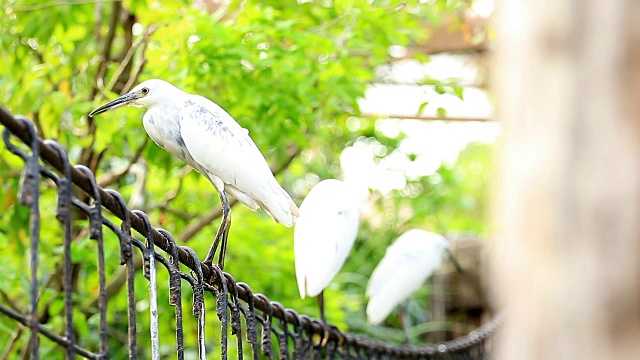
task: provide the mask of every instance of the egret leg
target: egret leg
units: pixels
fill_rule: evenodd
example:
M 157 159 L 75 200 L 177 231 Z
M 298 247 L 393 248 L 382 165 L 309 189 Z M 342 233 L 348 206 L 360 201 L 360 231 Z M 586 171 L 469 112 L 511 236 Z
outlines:
M 221 249 L 219 257 L 218 264 L 221 270 L 224 268 L 224 259 L 226 252 L 227 239 L 231 220 L 231 215 L 230 213 L 231 209 L 225 192 L 223 190 L 219 192 L 223 214 L 222 221 L 218 229 L 213 243 L 203 263 L 206 265 L 211 266 L 218 246 L 221 242 Z
M 407 310 L 408 306 L 408 302 L 405 302 L 401 304 L 399 308 L 398 313 L 399 320 L 401 324 L 404 336 L 404 344 L 406 345 L 410 345 L 410 342 L 408 328 L 406 318 Z
M 451 261 L 454 266 L 464 279 L 466 279 L 473 288 L 478 298 L 483 298 L 483 292 L 477 279 L 470 273 L 466 271 L 461 265 L 450 249 L 446 249 L 446 250 Z
M 224 227 L 222 238 L 221 247 L 219 256 L 218 261 L 219 266 L 221 270 L 224 268 L 224 261 L 226 254 L 228 235 L 230 228 L 231 222 L 230 207 L 227 201 L 228 215 L 224 219 L 223 217 Z
M 321 320 L 324 325 L 324 332 L 322 340 L 320 345 L 321 347 L 325 347 L 329 339 L 329 335 L 328 328 L 325 316 L 324 305 L 324 291 L 321 291 L 317 297 L 316 297 L 318 305 L 320 310 L 320 314 Z
M 323 323 L 326 324 L 326 321 L 324 307 L 324 291 L 321 291 L 319 295 L 316 297 L 318 305 L 320 312 L 320 317 Z

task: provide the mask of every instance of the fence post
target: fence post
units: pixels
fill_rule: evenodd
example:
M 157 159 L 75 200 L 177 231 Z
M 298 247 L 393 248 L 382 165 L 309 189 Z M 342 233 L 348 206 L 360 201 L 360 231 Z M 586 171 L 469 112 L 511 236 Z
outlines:
M 633 0 L 593 0 L 577 1 L 501 0 L 497 5 L 497 50 L 493 73 L 499 111 L 498 118 L 504 126 L 496 218 L 498 239 L 493 249 L 495 268 L 494 294 L 509 311 L 500 343 L 499 359 L 637 359 L 640 352 L 640 245 L 640 25 L 640 2 Z

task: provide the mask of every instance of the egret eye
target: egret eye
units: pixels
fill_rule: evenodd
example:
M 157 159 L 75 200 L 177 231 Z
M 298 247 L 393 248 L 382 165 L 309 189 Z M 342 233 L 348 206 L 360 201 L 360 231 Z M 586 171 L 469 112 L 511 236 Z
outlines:
M 143 88 L 141 91 L 143 95 L 147 95 L 149 93 L 149 89 L 147 88 Z

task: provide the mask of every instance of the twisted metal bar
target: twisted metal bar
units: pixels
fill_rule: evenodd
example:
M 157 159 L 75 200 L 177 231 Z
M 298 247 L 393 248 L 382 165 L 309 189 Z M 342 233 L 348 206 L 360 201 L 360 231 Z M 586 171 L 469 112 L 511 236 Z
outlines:
M 126 203 L 123 197 L 114 190 L 109 189 L 105 191 L 115 199 L 117 205 L 121 210 L 124 216 L 123 217 L 120 228 L 110 226 L 110 222 L 106 223 L 109 228 L 117 234 L 120 242 L 121 256 L 120 265 L 126 265 L 127 288 L 128 336 L 129 350 L 129 358 L 133 360 L 137 359 L 136 315 L 135 304 L 135 284 L 134 280 L 135 272 L 132 247 L 131 226 L 131 221 L 130 214 L 127 210 Z
M 41 142 L 36 136 L 35 128 L 32 126 L 27 126 L 26 133 L 31 140 L 25 144 L 30 145 L 31 151 L 31 155 L 24 154 L 16 146 L 8 146 L 9 151 L 22 158 L 26 162 L 25 175 L 22 180 L 20 202 L 30 208 L 30 232 L 31 236 L 30 251 L 30 312 L 28 316 L 28 325 L 31 329 L 30 341 L 31 359 L 38 359 L 39 340 L 38 333 L 40 329 L 39 325 L 38 306 L 39 301 L 37 271 L 38 273 L 40 222 L 39 202 L 40 192 L 40 170 L 39 161 Z M 4 141 L 8 144 L 9 133 L 5 130 L 3 134 Z M 23 123 L 30 124 L 29 120 L 23 117 L 18 119 Z
M 57 184 L 58 192 L 58 205 L 56 211 L 56 219 L 60 222 L 63 229 L 63 280 L 64 300 L 66 328 L 65 335 L 71 344 L 74 344 L 73 306 L 71 289 L 72 289 L 71 238 L 71 189 L 70 168 L 66 154 L 58 143 L 46 139 L 45 143 L 54 147 L 63 161 L 64 169 L 60 178 Z M 68 359 L 75 359 L 75 350 L 74 346 L 68 346 L 66 355 Z
M 21 194 L 33 211 L 37 211 L 38 183 L 39 174 L 49 177 L 54 175 L 39 165 L 38 156 L 64 175 L 63 180 L 68 179 L 95 200 L 94 206 L 90 207 L 74 198 L 72 204 L 81 209 L 90 216 L 91 238 L 102 240 L 101 225 L 107 226 L 119 236 L 121 248 L 121 264 L 126 264 L 129 301 L 129 358 L 136 359 L 135 300 L 133 282 L 134 272 L 132 252 L 132 245 L 140 249 L 145 256 L 145 265 L 158 260 L 172 275 L 172 305 L 176 306 L 176 336 L 178 344 L 177 354 L 180 360 L 183 356 L 181 307 L 178 311 L 179 295 L 179 282 L 176 275 L 190 283 L 194 290 L 193 312 L 198 319 L 198 347 L 201 360 L 205 357 L 204 316 L 204 289 L 216 295 L 216 309 L 222 325 L 221 354 L 226 358 L 227 345 L 226 328 L 231 313 L 232 334 L 242 336 L 239 314 L 244 314 L 247 340 L 251 345 L 254 360 L 258 358 L 258 344 L 256 320 L 262 324 L 262 351 L 270 360 L 273 356 L 272 332 L 278 340 L 280 358 L 289 358 L 289 336 L 294 340 L 293 357 L 298 358 L 323 356 L 331 358 L 337 355 L 343 358 L 388 358 L 392 357 L 409 358 L 445 358 L 471 350 L 479 351 L 487 338 L 492 335 L 502 320 L 502 316 L 497 316 L 488 323 L 468 335 L 448 342 L 418 347 L 398 346 L 343 332 L 336 328 L 296 312 L 270 300 L 262 294 L 253 294 L 249 286 L 243 283 L 236 283 L 232 276 L 219 270 L 216 266 L 209 267 L 201 263 L 191 248 L 177 246 L 172 236 L 165 230 L 151 227 L 145 214 L 128 210 L 122 197 L 116 191 L 99 188 L 92 173 L 83 167 L 71 167 L 58 144 L 37 139 L 32 123 L 26 119 L 16 119 L 0 106 L 0 121 L 9 130 L 32 149 L 32 155 L 17 154 L 27 162 L 23 187 L 28 189 Z M 93 355 L 73 344 L 72 339 L 52 338 L 56 334 L 42 331 L 42 326 L 30 318 L 10 316 L 32 328 L 32 358 L 37 358 L 38 332 L 48 337 L 81 355 L 90 358 L 102 358 L 106 356 L 106 331 L 103 332 L 103 313 L 106 309 L 106 301 L 100 301 L 101 318 L 100 355 Z M 119 228 L 100 215 L 100 206 L 106 208 L 122 221 Z M 39 226 L 36 215 L 32 220 L 32 256 L 37 253 L 37 233 Z M 102 245 L 98 245 L 101 295 L 103 291 L 104 259 L 101 260 Z M 147 246 L 130 235 L 131 227 L 147 239 Z M 196 274 L 195 278 L 180 271 L 180 264 L 184 264 Z M 154 251 L 154 246 L 166 252 L 171 260 L 166 259 Z M 37 314 L 37 296 L 32 296 L 32 313 Z M 17 148 L 11 147 L 8 134 L 5 130 L 5 142 L 12 152 Z M 37 260 L 32 260 L 32 272 L 37 271 Z M 151 278 L 148 264 L 145 268 L 145 277 Z M 238 340 L 238 354 L 242 353 L 242 341 Z M 273 319 L 278 319 L 279 330 L 274 327 Z M 320 339 L 318 343 L 313 342 L 314 335 Z M 58 186 L 65 184 L 60 180 L 56 180 Z M 247 303 L 246 309 L 238 300 Z M 255 310 L 260 310 L 263 315 L 257 315 Z M 0 312 L 7 314 L 4 308 L 0 308 Z
M 158 229 L 159 232 L 165 236 L 170 243 L 172 249 L 169 260 L 170 264 L 169 268 L 170 284 L 169 286 L 170 294 L 169 304 L 175 307 L 176 327 L 176 342 L 177 360 L 184 360 L 184 335 L 182 317 L 181 287 L 180 264 L 178 258 L 178 246 L 169 231 L 162 229 Z
M 144 212 L 137 210 L 133 210 L 133 213 L 142 219 L 147 229 L 148 234 L 145 255 L 145 259 L 149 259 L 148 263 L 149 285 L 149 304 L 151 328 L 150 330 L 151 336 L 152 360 L 160 360 L 159 345 L 158 312 L 157 287 L 155 257 L 151 254 L 155 254 L 154 247 L 154 233 L 152 230 L 152 226 L 148 217 Z
M 102 209 L 100 194 L 100 188 L 97 183 L 96 178 L 89 168 L 81 165 L 74 167 L 84 173 L 88 180 L 92 191 L 92 196 L 94 200 L 93 206 L 88 209 L 87 214 L 89 216 L 90 238 L 97 241 L 98 251 L 99 297 L 98 305 L 100 314 L 99 332 L 100 336 L 100 353 L 105 359 L 108 355 L 107 331 L 106 314 L 107 307 L 106 284 L 105 263 L 104 248 L 104 242 L 102 224 L 103 217 L 101 213 Z M 58 152 L 64 152 L 60 148 Z M 68 167 L 67 163 L 62 166 Z

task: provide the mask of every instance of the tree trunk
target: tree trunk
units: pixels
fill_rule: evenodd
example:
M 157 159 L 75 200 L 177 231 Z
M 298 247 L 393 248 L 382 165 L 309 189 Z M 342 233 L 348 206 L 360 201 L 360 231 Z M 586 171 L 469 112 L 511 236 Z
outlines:
M 499 339 L 498 359 L 640 359 L 640 0 L 541 1 L 537 0 L 502 1 L 496 7 L 497 51 L 493 71 L 499 118 L 504 127 L 496 215 L 497 242 L 493 245 L 494 294 L 500 305 L 507 310 L 507 321 Z

